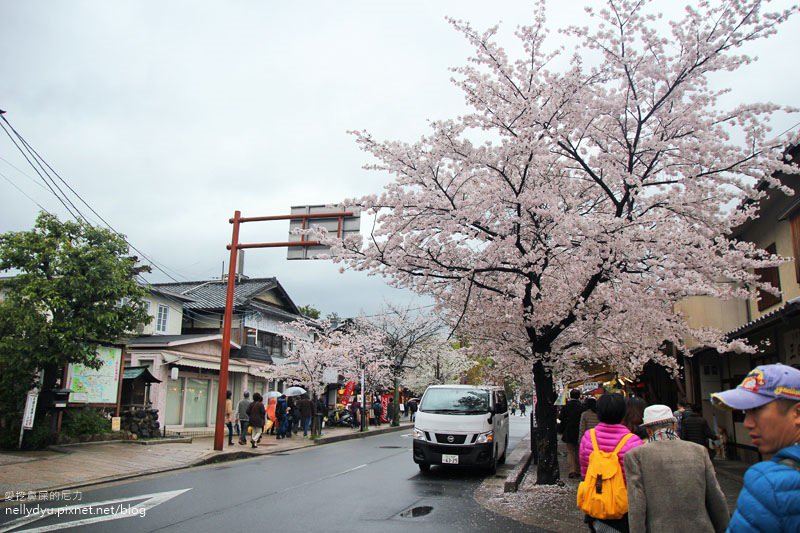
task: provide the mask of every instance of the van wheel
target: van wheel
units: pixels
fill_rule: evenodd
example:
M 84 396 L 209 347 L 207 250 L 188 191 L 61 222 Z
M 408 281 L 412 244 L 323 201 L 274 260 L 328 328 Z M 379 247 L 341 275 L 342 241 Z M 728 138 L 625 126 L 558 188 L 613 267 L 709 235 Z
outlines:
M 505 464 L 506 462 L 506 458 L 508 450 L 508 437 L 506 437 L 505 442 L 504 451 L 502 455 L 497 461 L 498 464 Z
M 432 466 L 428 463 L 418 463 L 418 466 L 421 472 L 427 472 L 430 470 L 430 466 Z
M 495 475 L 497 471 L 498 458 L 497 457 L 497 450 L 495 449 L 490 463 L 487 465 L 486 470 L 489 475 Z

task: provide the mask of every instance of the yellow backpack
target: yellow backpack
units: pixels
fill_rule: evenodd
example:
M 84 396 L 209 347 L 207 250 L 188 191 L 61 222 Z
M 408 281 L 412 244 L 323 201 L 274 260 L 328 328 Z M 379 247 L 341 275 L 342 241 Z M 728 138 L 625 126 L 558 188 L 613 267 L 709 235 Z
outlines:
M 595 429 L 590 429 L 593 450 L 589 458 L 589 462 L 585 479 L 580 483 L 577 493 L 577 505 L 585 514 L 598 519 L 620 519 L 628 512 L 628 499 L 626 486 L 619 461 L 618 454 L 632 434 L 629 433 L 622 438 L 612 452 L 605 452 L 600 450 L 596 439 Z

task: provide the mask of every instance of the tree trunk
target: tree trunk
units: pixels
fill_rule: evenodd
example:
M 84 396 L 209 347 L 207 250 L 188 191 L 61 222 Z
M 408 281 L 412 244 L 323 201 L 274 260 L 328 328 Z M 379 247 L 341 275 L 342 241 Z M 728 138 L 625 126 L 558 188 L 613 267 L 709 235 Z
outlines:
M 536 362 L 533 368 L 533 373 L 537 399 L 535 408 L 536 428 L 533 437 L 537 451 L 537 477 L 536 484 L 554 484 L 560 479 L 557 449 L 557 443 L 555 395 L 553 380 L 551 373 L 547 371 L 541 362 Z

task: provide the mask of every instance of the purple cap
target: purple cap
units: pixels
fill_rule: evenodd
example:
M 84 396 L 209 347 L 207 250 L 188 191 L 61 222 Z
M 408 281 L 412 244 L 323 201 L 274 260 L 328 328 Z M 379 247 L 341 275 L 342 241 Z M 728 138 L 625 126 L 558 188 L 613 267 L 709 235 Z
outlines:
M 790 366 L 780 364 L 760 365 L 749 372 L 742 382 L 734 389 L 712 394 L 711 399 L 715 406 L 740 410 L 746 410 L 756 408 L 778 399 L 784 399 L 800 401 L 800 371 Z

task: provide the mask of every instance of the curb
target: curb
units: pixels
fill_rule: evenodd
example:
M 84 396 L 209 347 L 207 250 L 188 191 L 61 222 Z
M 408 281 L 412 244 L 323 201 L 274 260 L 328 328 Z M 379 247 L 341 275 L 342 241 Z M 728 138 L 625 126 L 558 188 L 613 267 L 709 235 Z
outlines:
M 323 437 L 314 441 L 315 445 L 327 444 L 332 443 L 366 437 L 400 431 L 409 429 L 413 429 L 413 425 L 402 425 L 398 426 L 390 426 L 386 428 L 376 429 L 372 429 L 366 432 L 354 432 L 350 434 L 344 434 L 327 437 Z
M 516 492 L 524 476 L 528 471 L 532 457 L 532 453 L 530 449 L 530 432 L 517 445 L 509 457 L 516 459 L 516 463 L 506 478 L 503 488 L 503 493 Z
M 218 459 L 225 461 L 224 457 L 230 455 L 241 455 L 244 451 L 220 452 L 211 451 L 190 463 L 183 465 L 137 472 L 135 473 L 110 476 L 80 483 L 56 486 L 39 490 L 56 491 L 73 490 L 118 481 L 128 480 L 146 476 L 213 464 Z M 250 454 L 246 457 L 241 457 L 226 459 L 231 461 L 265 456 L 320 445 L 389 433 L 413 428 L 413 425 L 401 425 L 398 426 L 372 430 L 365 432 L 355 432 L 351 434 L 336 435 L 322 438 L 308 444 L 300 443 L 296 446 L 267 452 Z M 4 498 L 0 498 L 0 503 L 8 501 Z

